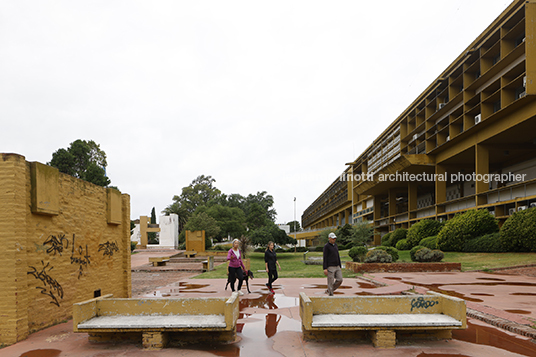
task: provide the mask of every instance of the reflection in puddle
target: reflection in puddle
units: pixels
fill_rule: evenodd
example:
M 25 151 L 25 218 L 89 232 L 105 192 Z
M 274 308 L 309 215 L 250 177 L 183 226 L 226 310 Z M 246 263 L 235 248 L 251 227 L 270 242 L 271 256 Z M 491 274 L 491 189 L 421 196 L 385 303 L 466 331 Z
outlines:
M 190 293 L 213 294 L 218 292 L 213 290 L 212 291 L 206 290 L 197 290 L 202 289 L 211 285 L 209 284 L 193 284 L 184 282 L 180 282 L 176 288 L 177 284 L 170 285 L 170 287 L 161 288 L 149 294 L 144 295 L 141 297 L 178 297 L 185 293 Z
M 485 293 L 471 293 L 471 295 L 480 296 L 494 296 L 496 295 Z
M 357 283 L 359 287 L 359 288 L 366 289 L 371 289 L 376 288 L 379 287 L 374 284 L 366 282 L 362 282 L 358 281 Z
M 527 293 L 521 292 L 517 292 L 515 293 L 511 293 L 508 295 L 512 295 L 527 296 L 536 296 L 536 293 Z
M 505 279 L 496 278 L 480 277 L 475 278 L 478 280 L 483 280 L 498 281 L 505 281 Z

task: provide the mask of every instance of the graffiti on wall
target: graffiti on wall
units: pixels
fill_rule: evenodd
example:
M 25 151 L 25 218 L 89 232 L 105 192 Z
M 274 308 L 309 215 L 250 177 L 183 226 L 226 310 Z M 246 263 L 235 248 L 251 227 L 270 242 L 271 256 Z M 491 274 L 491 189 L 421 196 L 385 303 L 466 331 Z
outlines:
M 36 267 L 30 266 L 28 267 L 33 270 L 31 270 L 26 274 L 32 275 L 43 283 L 44 286 L 39 286 L 35 288 L 41 290 L 41 294 L 48 295 L 51 299 L 50 303 L 51 303 L 59 307 L 60 306 L 58 298 L 63 300 L 63 289 L 56 279 L 52 278 L 48 273 L 54 268 L 49 266 L 50 262 L 45 265 L 44 261 L 41 261 L 43 267 L 39 271 Z
M 83 274 L 84 268 L 91 263 L 89 258 L 92 257 L 89 255 L 87 243 L 84 249 L 80 244 L 75 250 L 75 236 L 73 233 L 72 249 L 71 260 L 71 264 L 78 264 L 79 268 L 78 273 L 78 280 Z
M 57 252 L 60 256 L 61 256 L 64 249 L 67 249 L 69 245 L 69 241 L 65 236 L 64 234 L 59 234 L 58 236 L 52 235 L 51 235 L 47 238 L 43 244 L 44 245 L 50 245 L 50 247 L 46 250 L 47 254 L 53 253 L 55 256 Z
M 119 250 L 116 240 L 115 242 L 111 242 L 107 241 L 106 243 L 99 244 L 99 247 L 98 252 L 103 251 L 103 256 L 113 256 L 114 252 L 118 252 Z

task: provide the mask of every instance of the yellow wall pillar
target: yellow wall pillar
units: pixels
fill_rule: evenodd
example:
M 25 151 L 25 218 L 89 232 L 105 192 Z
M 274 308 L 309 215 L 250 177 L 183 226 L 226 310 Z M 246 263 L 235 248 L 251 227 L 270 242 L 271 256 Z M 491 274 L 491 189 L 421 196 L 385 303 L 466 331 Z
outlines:
M 525 36 L 526 68 L 526 75 L 527 77 L 525 90 L 528 95 L 532 95 L 536 94 L 536 23 L 532 20 L 536 19 L 536 3 L 532 2 L 527 2 L 525 5 Z
M 396 193 L 395 189 L 389 189 L 388 192 L 388 199 L 389 205 L 388 214 L 389 216 L 393 216 L 396 215 Z
M 447 181 L 439 178 L 445 178 L 447 174 L 446 168 L 442 165 L 437 164 L 435 168 L 436 179 L 435 182 L 435 194 L 436 214 L 444 213 L 445 207 L 443 206 L 438 206 L 438 204 L 446 202 L 446 187 Z
M 27 169 L 25 157 L 14 154 L 1 154 L 0 165 L 0 243 L 3 247 L 0 255 L 0 309 L 2 317 L 0 323 L 0 343 L 11 344 L 26 338 L 28 334 L 28 302 L 27 269 L 27 252 L 30 248 L 27 244 L 26 235 L 26 208 L 30 205 L 26 198 Z
M 485 145 L 477 144 L 475 147 L 475 168 L 476 178 L 475 182 L 476 204 L 477 206 L 487 204 L 487 197 L 484 195 L 479 195 L 489 190 L 489 183 L 486 183 L 483 177 L 489 175 L 489 149 Z M 481 178 L 480 180 L 477 178 Z
M 148 224 L 148 217 L 146 216 L 140 216 L 140 233 L 141 237 L 140 240 L 140 244 L 138 248 L 142 248 L 143 249 L 147 248 L 148 240 L 147 232 Z
M 417 209 L 417 202 L 418 184 L 415 182 L 409 182 L 408 185 L 408 210 L 409 212 L 414 211 Z M 408 218 L 412 218 L 411 216 Z

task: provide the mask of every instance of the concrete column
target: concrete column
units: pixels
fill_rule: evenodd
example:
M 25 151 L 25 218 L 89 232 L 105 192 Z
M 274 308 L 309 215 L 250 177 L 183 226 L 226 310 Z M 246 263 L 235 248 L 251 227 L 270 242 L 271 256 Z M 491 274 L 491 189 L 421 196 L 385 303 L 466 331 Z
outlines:
M 396 215 L 396 193 L 394 189 L 389 189 L 388 193 L 388 197 L 389 207 L 388 214 L 389 216 L 393 216 Z
M 418 184 L 415 182 L 409 182 L 408 185 L 408 211 L 413 211 L 417 209 L 417 198 Z
M 478 175 L 489 175 L 489 149 L 485 145 L 477 144 L 475 147 L 475 172 L 478 179 Z M 487 203 L 487 197 L 482 195 L 480 197 L 478 194 L 483 193 L 489 190 L 489 183 L 487 183 L 483 180 L 475 180 L 475 193 L 477 194 L 476 198 L 476 205 L 482 205 Z

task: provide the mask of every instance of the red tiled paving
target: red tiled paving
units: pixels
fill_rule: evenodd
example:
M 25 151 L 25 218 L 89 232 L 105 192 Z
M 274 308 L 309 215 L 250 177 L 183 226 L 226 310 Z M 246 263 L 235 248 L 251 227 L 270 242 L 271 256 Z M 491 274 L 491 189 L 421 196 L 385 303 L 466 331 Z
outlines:
M 298 306 L 298 294 L 303 291 L 310 295 L 323 295 L 326 282 L 325 278 L 305 279 L 278 279 L 274 285 L 275 295 L 268 294 L 265 274 L 259 273 L 250 283 L 251 294 L 247 293 L 245 283 L 242 290 L 246 294 L 240 297 L 241 312 L 237 328 L 237 341 L 229 344 L 213 344 L 174 346 L 158 351 L 144 351 L 139 342 L 93 344 L 88 342 L 87 334 L 72 332 L 72 321 L 51 327 L 30 335 L 28 339 L 0 350 L 0 357 L 36 356 L 41 357 L 65 356 L 78 357 L 136 356 L 292 356 L 404 356 L 536 356 L 536 345 L 528 338 L 489 325 L 481 321 L 469 318 L 469 329 L 461 331 L 454 331 L 452 341 L 400 341 L 395 349 L 375 349 L 369 341 L 303 341 Z M 530 283 L 534 285 L 494 285 L 493 296 L 473 294 L 492 294 L 487 290 L 490 285 L 475 285 L 475 282 L 501 282 L 497 280 L 481 279 L 502 277 L 483 273 L 383 273 L 379 274 L 368 274 L 364 277 L 387 285 L 374 288 L 370 281 L 363 279 L 345 279 L 340 289 L 336 291 L 336 295 L 377 294 L 393 294 L 412 288 L 412 284 L 442 284 L 445 290 L 455 291 L 473 298 L 486 299 L 482 302 L 467 302 L 470 306 L 493 313 L 503 313 L 505 317 L 519 316 L 523 319 L 532 318 L 534 311 L 533 299 L 528 295 L 510 295 L 515 292 L 536 293 L 536 277 L 509 276 L 506 281 Z M 143 295 L 156 297 L 189 296 L 229 296 L 231 292 L 225 289 L 225 279 L 199 279 L 185 278 Z M 521 315 L 504 311 L 504 309 L 530 311 L 531 315 Z M 141 254 L 133 264 L 143 265 L 143 259 L 149 259 L 145 252 Z M 401 281 L 408 281 L 409 286 Z

